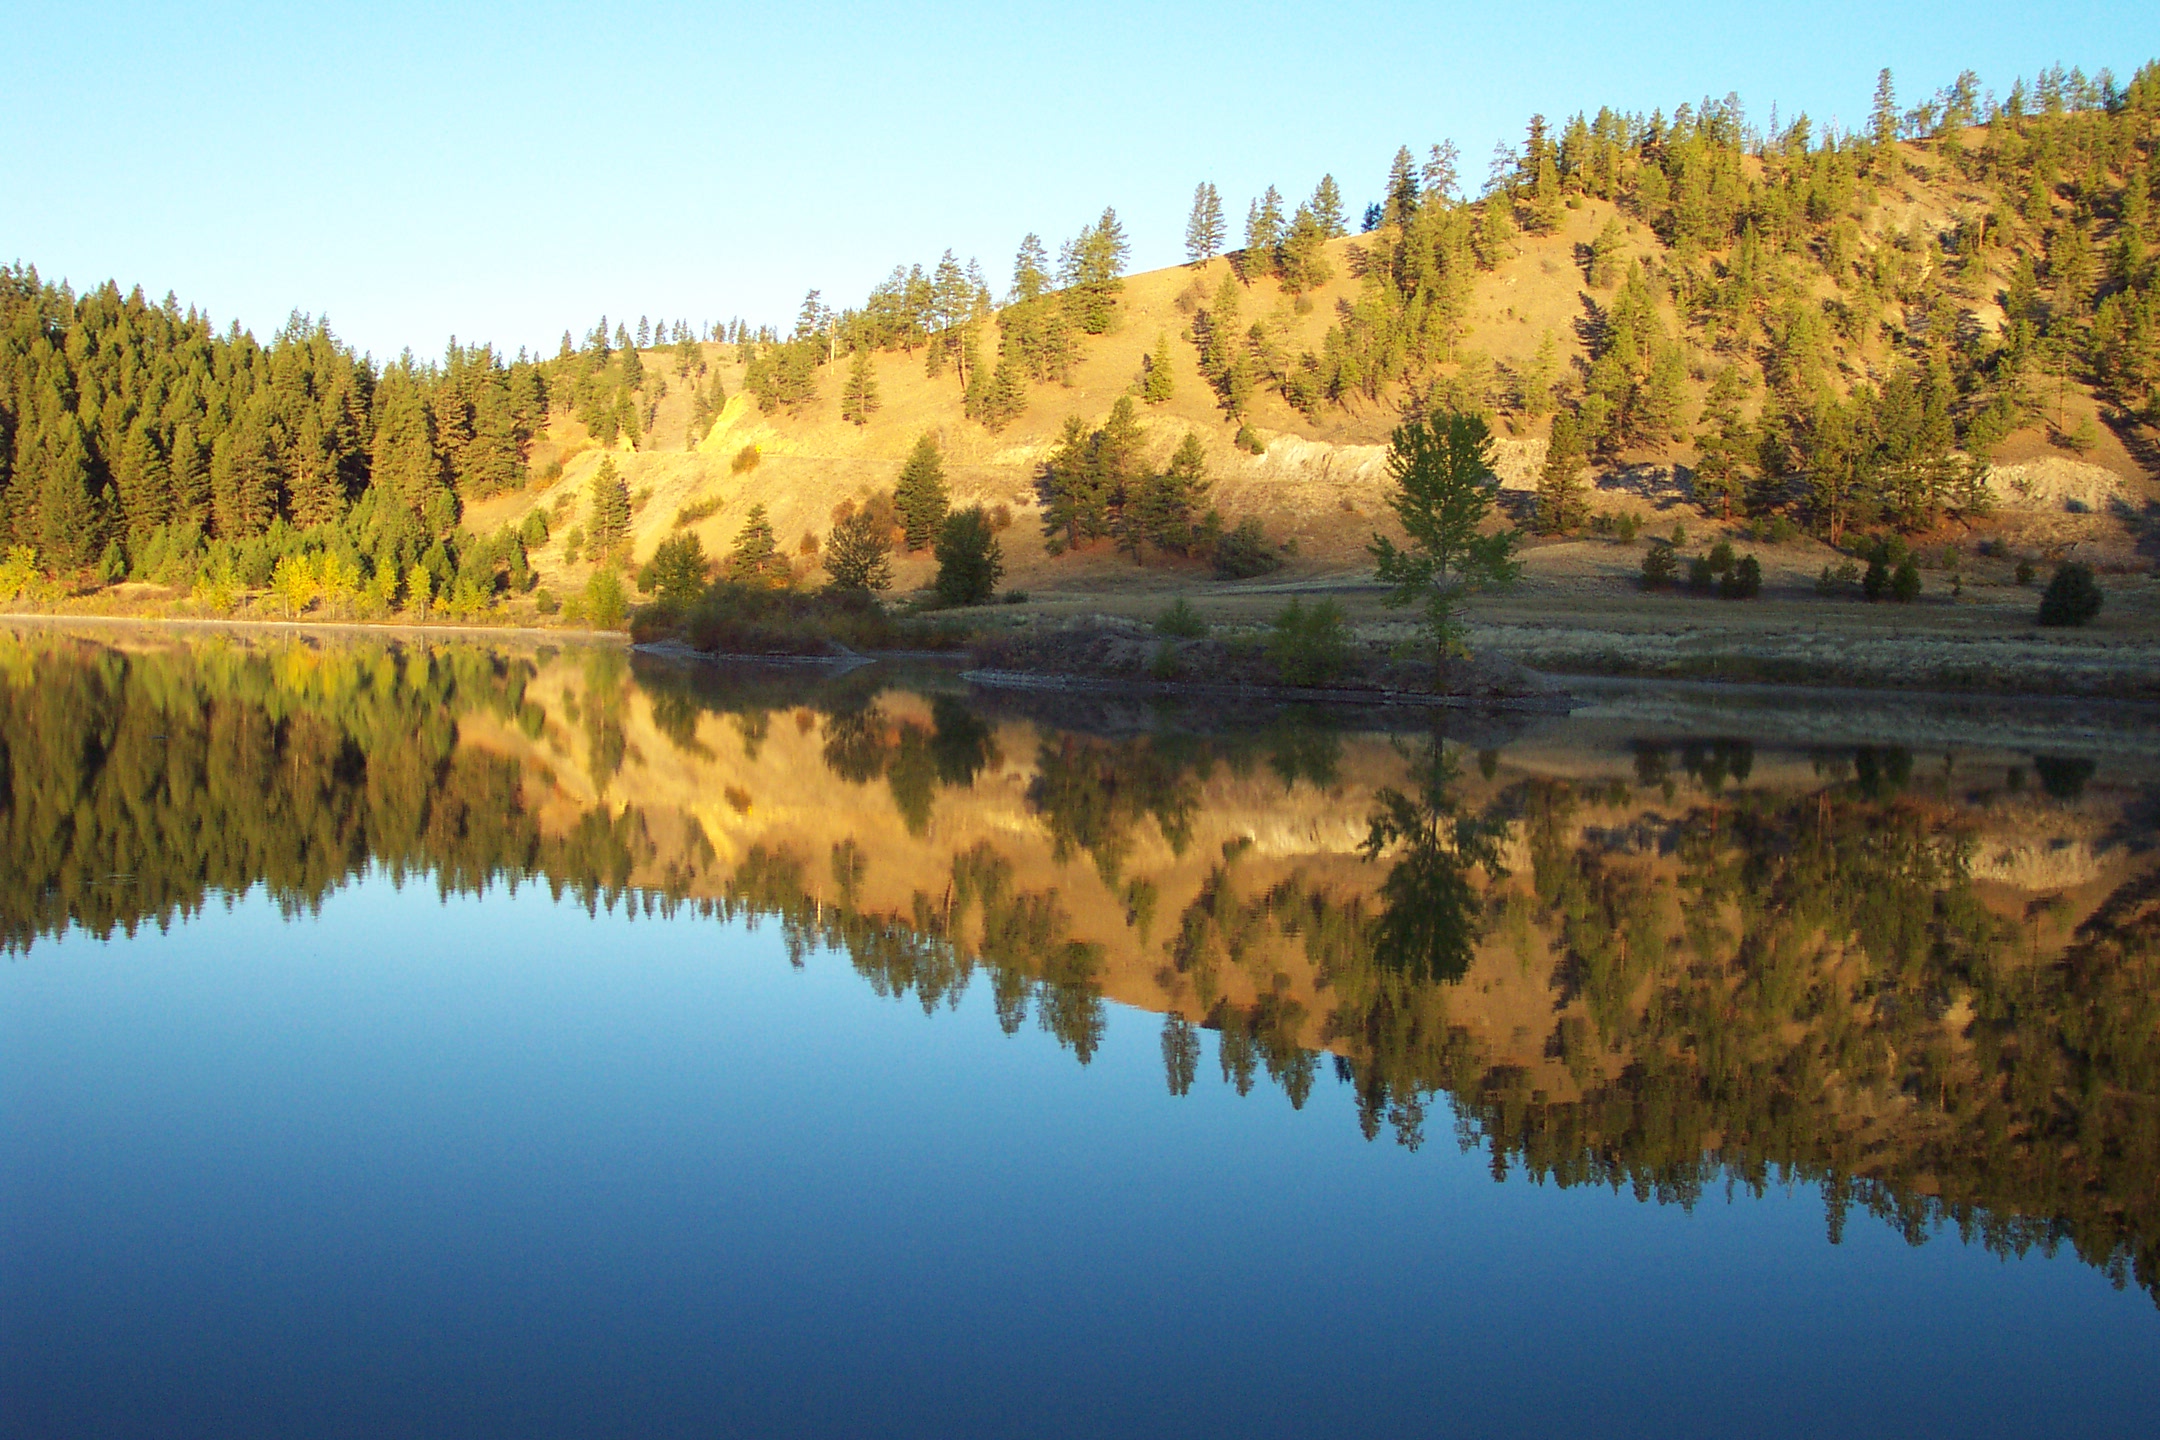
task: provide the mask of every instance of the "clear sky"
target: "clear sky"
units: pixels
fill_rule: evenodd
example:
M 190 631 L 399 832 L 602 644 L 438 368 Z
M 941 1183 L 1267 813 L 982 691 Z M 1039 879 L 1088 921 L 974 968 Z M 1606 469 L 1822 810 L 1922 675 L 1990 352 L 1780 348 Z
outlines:
M 691 5 L 103 4 L 90 11 L 31 0 L 9 18 L 0 83 L 0 256 L 84 286 L 113 277 L 267 333 L 293 308 L 328 316 L 341 335 L 378 355 L 439 352 L 448 336 L 548 349 L 601 314 L 789 322 L 809 286 L 850 304 L 897 262 L 975 255 L 1001 291 L 1018 241 L 1033 230 L 1054 247 L 1111 204 L 1127 225 L 1137 269 L 1175 262 L 1195 181 L 1217 182 L 1234 221 L 1270 182 L 1296 200 L 1331 170 L 1354 213 L 1375 195 L 1395 147 L 1455 139 L 1470 182 L 1533 112 L 1663 107 L 1737 90 L 1759 124 L 1777 107 L 1851 125 L 1865 114 L 1878 68 L 1889 65 L 1908 104 L 1972 67 L 1997 92 L 2054 61 L 2128 75 L 2160 52 L 2160 6 L 2149 3 L 1668 4 L 1159 4 Z

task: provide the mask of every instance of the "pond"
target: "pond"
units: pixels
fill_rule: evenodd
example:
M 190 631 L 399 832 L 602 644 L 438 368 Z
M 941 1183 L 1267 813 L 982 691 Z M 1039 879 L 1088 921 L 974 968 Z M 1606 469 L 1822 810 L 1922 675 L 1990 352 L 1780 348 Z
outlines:
M 1300 1435 L 1458 1432 L 2152 1434 L 2160 1401 L 2160 729 L 2149 710 L 1604 686 L 1569 716 L 1321 712 L 975 692 L 950 670 L 714 671 L 593 648 L 20 627 L 0 637 L 0 1436 Z

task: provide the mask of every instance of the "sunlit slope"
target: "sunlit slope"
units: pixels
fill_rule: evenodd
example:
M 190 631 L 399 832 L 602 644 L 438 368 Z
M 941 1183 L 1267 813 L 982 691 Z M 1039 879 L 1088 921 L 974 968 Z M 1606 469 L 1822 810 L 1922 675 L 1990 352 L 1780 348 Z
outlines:
M 1005 541 L 1009 561 L 1023 577 L 1041 568 L 1034 476 L 1070 416 L 1094 425 L 1139 381 L 1144 359 L 1167 336 L 1175 387 L 1168 402 L 1141 408 L 1151 458 L 1161 460 L 1191 431 L 1207 445 L 1215 503 L 1227 516 L 1259 515 L 1278 537 L 1296 539 L 1305 565 L 1355 564 L 1382 508 L 1384 440 L 1408 395 L 1298 411 L 1269 385 L 1256 388 L 1247 421 L 1268 450 L 1258 457 L 1232 444 L 1237 429 L 1199 369 L 1192 322 L 1233 268 L 1230 259 L 1127 276 L 1112 332 L 1082 339 L 1069 385 L 1032 385 L 1024 413 L 995 432 L 963 416 L 961 381 L 952 368 L 928 376 L 922 353 L 879 352 L 873 359 L 879 408 L 860 426 L 840 417 L 844 363 L 820 367 L 816 397 L 797 409 L 763 413 L 743 390 L 743 366 L 734 346 L 703 345 L 704 378 L 679 375 L 673 350 L 646 351 L 647 399 L 657 398 L 654 423 L 636 448 L 619 441 L 614 459 L 641 502 L 632 527 L 639 556 L 674 529 L 678 510 L 697 501 L 714 507 L 694 528 L 710 552 L 726 550 L 751 504 L 764 504 L 784 547 L 795 554 L 804 535 L 824 535 L 836 506 L 890 485 L 907 450 L 925 433 L 944 448 L 957 502 L 1007 506 L 1015 522 Z M 1549 424 L 1510 407 L 1508 389 L 1549 342 L 1563 387 L 1579 381 L 1612 287 L 1590 285 L 1585 267 L 1592 240 L 1614 219 L 1625 234 L 1622 262 L 1671 267 L 1675 257 L 1644 224 L 1604 200 L 1572 196 L 1552 233 L 1518 235 L 1510 258 L 1474 276 L 1454 359 L 1438 367 L 1436 382 L 1475 382 L 1495 408 L 1502 478 L 1516 489 L 1534 484 Z M 2006 509 L 2062 512 L 2067 501 L 2094 510 L 2146 500 L 2152 481 L 2106 425 L 2087 455 L 2055 450 L 2044 426 L 2013 433 L 1998 449 L 1998 499 Z M 1681 440 L 1625 452 L 1602 468 L 1597 507 L 1654 513 L 1682 496 L 1710 375 L 1725 359 L 1684 338 L 1690 359 Z M 1959 215 L 1984 212 L 1996 197 L 1910 146 L 1903 175 L 1881 186 L 1860 237 L 1863 251 L 1955 225 Z M 1351 235 L 1326 247 L 1333 278 L 1300 302 L 1267 277 L 1240 288 L 1240 321 L 1274 325 L 1288 354 L 1321 350 L 1326 331 L 1361 296 L 1363 259 L 1376 237 Z M 570 498 L 571 517 L 601 456 L 576 420 L 559 408 L 534 456 L 536 472 L 561 459 L 561 479 L 474 507 L 480 527 Z M 1995 329 L 2012 254 L 2000 250 L 1961 284 L 1972 325 Z M 1887 374 L 1892 356 L 1832 335 L 1836 383 L 1849 386 Z M 717 372 L 731 399 L 703 438 L 692 435 L 692 388 Z M 2073 379 L 2060 398 L 2068 427 L 2098 412 L 2093 395 Z M 903 588 L 928 577 L 927 558 L 901 563 Z M 996 325 L 983 329 L 985 363 L 996 354 Z M 1688 335 L 1667 300 L 1663 317 L 1674 335 Z M 750 446 L 760 455 L 755 468 L 739 469 L 735 458 Z M 560 577 L 551 550 L 538 557 L 544 573 Z M 1816 277 L 1822 300 L 1837 296 L 1827 276 Z

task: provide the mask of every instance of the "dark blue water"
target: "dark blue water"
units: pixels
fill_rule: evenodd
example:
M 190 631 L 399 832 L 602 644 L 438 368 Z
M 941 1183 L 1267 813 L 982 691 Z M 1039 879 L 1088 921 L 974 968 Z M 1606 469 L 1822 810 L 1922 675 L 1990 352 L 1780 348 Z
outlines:
M 1087 1066 L 1032 1024 L 1004 1034 L 982 982 L 936 1016 L 877 996 L 839 955 L 815 952 L 793 968 L 772 925 L 588 912 L 533 887 L 450 899 L 373 875 L 290 920 L 258 891 L 162 933 L 41 943 L 0 963 L 0 1436 L 1422 1435 L 1440 1433 L 2151 1434 L 2160 1422 L 2160 1309 L 2067 1253 L 2004 1259 L 1949 1232 L 1913 1247 L 1886 1225 L 1855 1220 L 1833 1247 L 1813 1186 L 1671 1206 L 1600 1188 L 1495 1180 L 1487 1151 L 1458 1149 L 1438 1111 L 1419 1150 L 1361 1136 L 1350 1089 L 1324 1076 L 1301 1111 L 1266 1086 L 1245 1097 L 1214 1079 L 1213 1035 L 1191 1095 L 1166 1092 L 1156 1016 L 1111 1006 L 1102 1046 Z

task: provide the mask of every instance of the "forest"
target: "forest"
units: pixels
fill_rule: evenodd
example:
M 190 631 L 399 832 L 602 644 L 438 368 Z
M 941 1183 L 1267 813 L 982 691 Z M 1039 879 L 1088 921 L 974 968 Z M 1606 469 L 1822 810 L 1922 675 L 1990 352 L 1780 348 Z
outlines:
M 1231 272 L 1193 307 L 1184 343 L 1240 439 L 1255 394 L 1274 393 L 1302 413 L 1500 411 L 1549 427 L 1549 513 L 1566 522 L 1583 469 L 1645 445 L 1689 452 L 1699 499 L 1722 514 L 1790 514 L 1828 542 L 1875 523 L 1916 529 L 1985 506 L 1984 467 L 1992 448 L 2019 426 L 2052 425 L 2072 451 L 2091 447 L 2090 423 L 2063 420 L 2062 392 L 2089 386 L 2123 435 L 2160 421 L 2160 218 L 2155 215 L 2160 66 L 2146 64 L 2127 82 L 2055 66 L 1997 96 L 1969 72 L 1911 107 L 1882 71 L 1868 123 L 1841 133 L 1801 115 L 1756 126 L 1734 96 L 1643 114 L 1604 108 L 1554 124 L 1536 116 L 1473 188 L 1451 143 L 1399 151 L 1352 235 L 1340 185 L 1328 175 L 1294 208 L 1270 186 L 1232 238 L 1216 187 L 1197 187 L 1184 247 L 1195 265 L 1228 254 Z M 993 434 L 1023 414 L 1039 387 L 1062 385 L 1092 339 L 1116 328 L 1131 242 L 1108 208 L 1051 253 L 1037 234 L 1024 238 L 1001 296 L 973 260 L 898 266 L 858 304 L 833 308 L 812 290 L 792 327 L 603 320 L 547 357 L 450 341 L 440 360 L 375 362 L 297 312 L 270 340 L 112 282 L 78 292 L 20 263 L 0 271 L 0 536 L 14 569 L 64 589 L 149 579 L 222 596 L 264 587 L 342 615 L 430 605 L 467 615 L 535 584 L 528 549 L 547 540 L 546 515 L 479 535 L 464 524 L 469 505 L 528 485 L 535 439 L 569 416 L 602 446 L 643 445 L 668 382 L 690 386 L 700 427 L 729 401 L 714 359 L 728 352 L 757 407 L 780 414 L 829 393 L 857 426 L 880 405 L 870 355 L 906 356 L 953 387 L 968 421 Z M 1590 305 L 1581 365 L 1563 365 L 1549 345 L 1530 363 L 1503 367 L 1461 347 L 1470 282 L 1591 199 L 1654 236 L 1651 254 L 1628 254 L 1617 217 L 1577 257 Z M 1118 473 L 1118 420 L 1068 434 L 1044 474 L 1066 544 L 1107 533 L 1134 551 L 1190 548 L 1195 472 L 1058 486 L 1094 444 Z M 1314 348 L 1290 346 L 1279 309 L 1254 314 L 1253 282 L 1273 278 L 1294 314 L 1341 262 L 1358 281 Z M 1937 217 L 1896 201 L 1908 186 L 1985 197 Z M 1168 395 L 1167 349 L 1134 382 L 1143 406 Z

